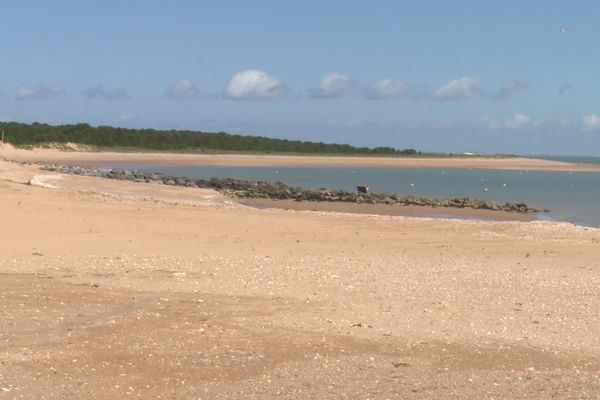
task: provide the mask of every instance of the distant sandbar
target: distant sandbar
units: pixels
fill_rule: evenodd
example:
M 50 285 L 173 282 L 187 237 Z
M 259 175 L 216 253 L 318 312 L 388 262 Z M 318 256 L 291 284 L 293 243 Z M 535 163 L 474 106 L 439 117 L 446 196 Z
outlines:
M 482 157 L 476 156 L 454 157 L 380 157 L 301 155 L 251 155 L 229 154 L 190 154 L 156 153 L 63 151 L 51 149 L 40 149 L 26 150 L 10 148 L 3 146 L 0 150 L 0 155 L 12 160 L 30 162 L 78 164 L 79 165 L 93 165 L 117 163 L 152 164 L 187 166 L 236 167 L 337 167 L 360 168 L 378 167 L 383 168 L 435 168 L 525 170 L 569 171 L 579 171 L 600 172 L 600 165 L 574 163 L 519 157 Z

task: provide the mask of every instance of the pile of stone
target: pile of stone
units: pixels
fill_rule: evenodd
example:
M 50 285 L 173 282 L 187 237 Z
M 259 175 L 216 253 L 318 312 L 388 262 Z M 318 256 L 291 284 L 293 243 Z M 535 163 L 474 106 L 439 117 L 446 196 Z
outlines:
M 42 166 L 42 169 L 59 173 L 90 176 L 144 183 L 149 183 L 198 188 L 209 188 L 217 190 L 227 195 L 243 199 L 274 199 L 304 201 L 348 202 L 357 203 L 443 207 L 481 209 L 525 213 L 534 213 L 542 210 L 523 202 L 510 203 L 500 203 L 490 200 L 480 200 L 467 197 L 461 198 L 432 198 L 417 196 L 360 192 L 354 192 L 343 190 L 311 189 L 290 186 L 280 182 L 255 181 L 230 178 L 217 178 L 203 179 L 166 175 L 160 173 L 146 172 L 137 170 L 94 168 L 53 164 Z

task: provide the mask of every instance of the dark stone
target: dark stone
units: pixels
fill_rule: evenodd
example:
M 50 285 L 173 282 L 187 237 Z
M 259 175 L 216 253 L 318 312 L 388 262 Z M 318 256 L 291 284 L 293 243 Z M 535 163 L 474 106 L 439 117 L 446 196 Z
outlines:
M 369 193 L 367 186 L 357 186 L 357 192 L 321 188 L 317 190 L 289 186 L 281 182 L 252 181 L 229 178 L 192 179 L 187 177 L 167 176 L 157 173 L 151 173 L 118 169 L 97 169 L 65 165 L 50 164 L 41 166 L 41 169 L 61 173 L 101 177 L 111 179 L 128 180 L 142 183 L 147 182 L 173 186 L 211 188 L 219 191 L 227 195 L 242 198 L 260 198 L 289 199 L 299 201 L 317 201 L 383 204 L 394 204 L 439 207 L 470 208 L 525 213 L 534 213 L 542 210 L 523 202 L 499 204 L 491 200 L 482 200 L 466 198 L 437 199 L 411 195 L 405 196 L 395 194 Z

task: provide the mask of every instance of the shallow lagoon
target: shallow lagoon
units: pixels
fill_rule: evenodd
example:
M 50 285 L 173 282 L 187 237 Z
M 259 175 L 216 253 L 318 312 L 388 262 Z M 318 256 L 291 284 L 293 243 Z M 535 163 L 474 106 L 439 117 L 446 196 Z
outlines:
M 158 172 L 171 175 L 204 178 L 216 177 L 223 178 L 227 177 L 254 180 L 281 181 L 290 185 L 312 188 L 324 188 L 355 190 L 357 185 L 366 185 L 374 192 L 422 195 L 433 197 L 471 197 L 513 202 L 522 201 L 530 203 L 540 208 L 552 210 L 547 214 L 540 214 L 539 218 L 560 221 L 566 221 L 587 226 L 600 226 L 600 172 L 530 171 L 471 169 L 393 168 L 367 168 L 355 169 L 351 168 L 243 167 L 198 167 L 140 164 L 112 164 L 104 166 Z

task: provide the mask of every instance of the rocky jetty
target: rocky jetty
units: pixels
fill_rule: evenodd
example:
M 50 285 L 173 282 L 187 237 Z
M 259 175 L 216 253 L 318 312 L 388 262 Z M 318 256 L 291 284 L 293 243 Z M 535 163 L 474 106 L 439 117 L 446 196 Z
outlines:
M 460 198 L 431 198 L 419 196 L 375 193 L 360 193 L 343 190 L 311 189 L 290 186 L 280 182 L 253 181 L 230 178 L 219 178 L 201 179 L 166 175 L 158 173 L 121 169 L 90 168 L 75 166 L 50 164 L 42 166 L 42 169 L 59 173 L 100 177 L 110 179 L 198 188 L 209 188 L 217 190 L 227 195 L 243 199 L 254 199 L 261 198 L 306 201 L 349 202 L 355 203 L 412 205 L 419 206 L 465 208 L 493 210 L 523 213 L 534 213 L 542 210 L 523 202 L 508 203 L 500 203 L 490 200 L 483 200 L 466 197 Z

